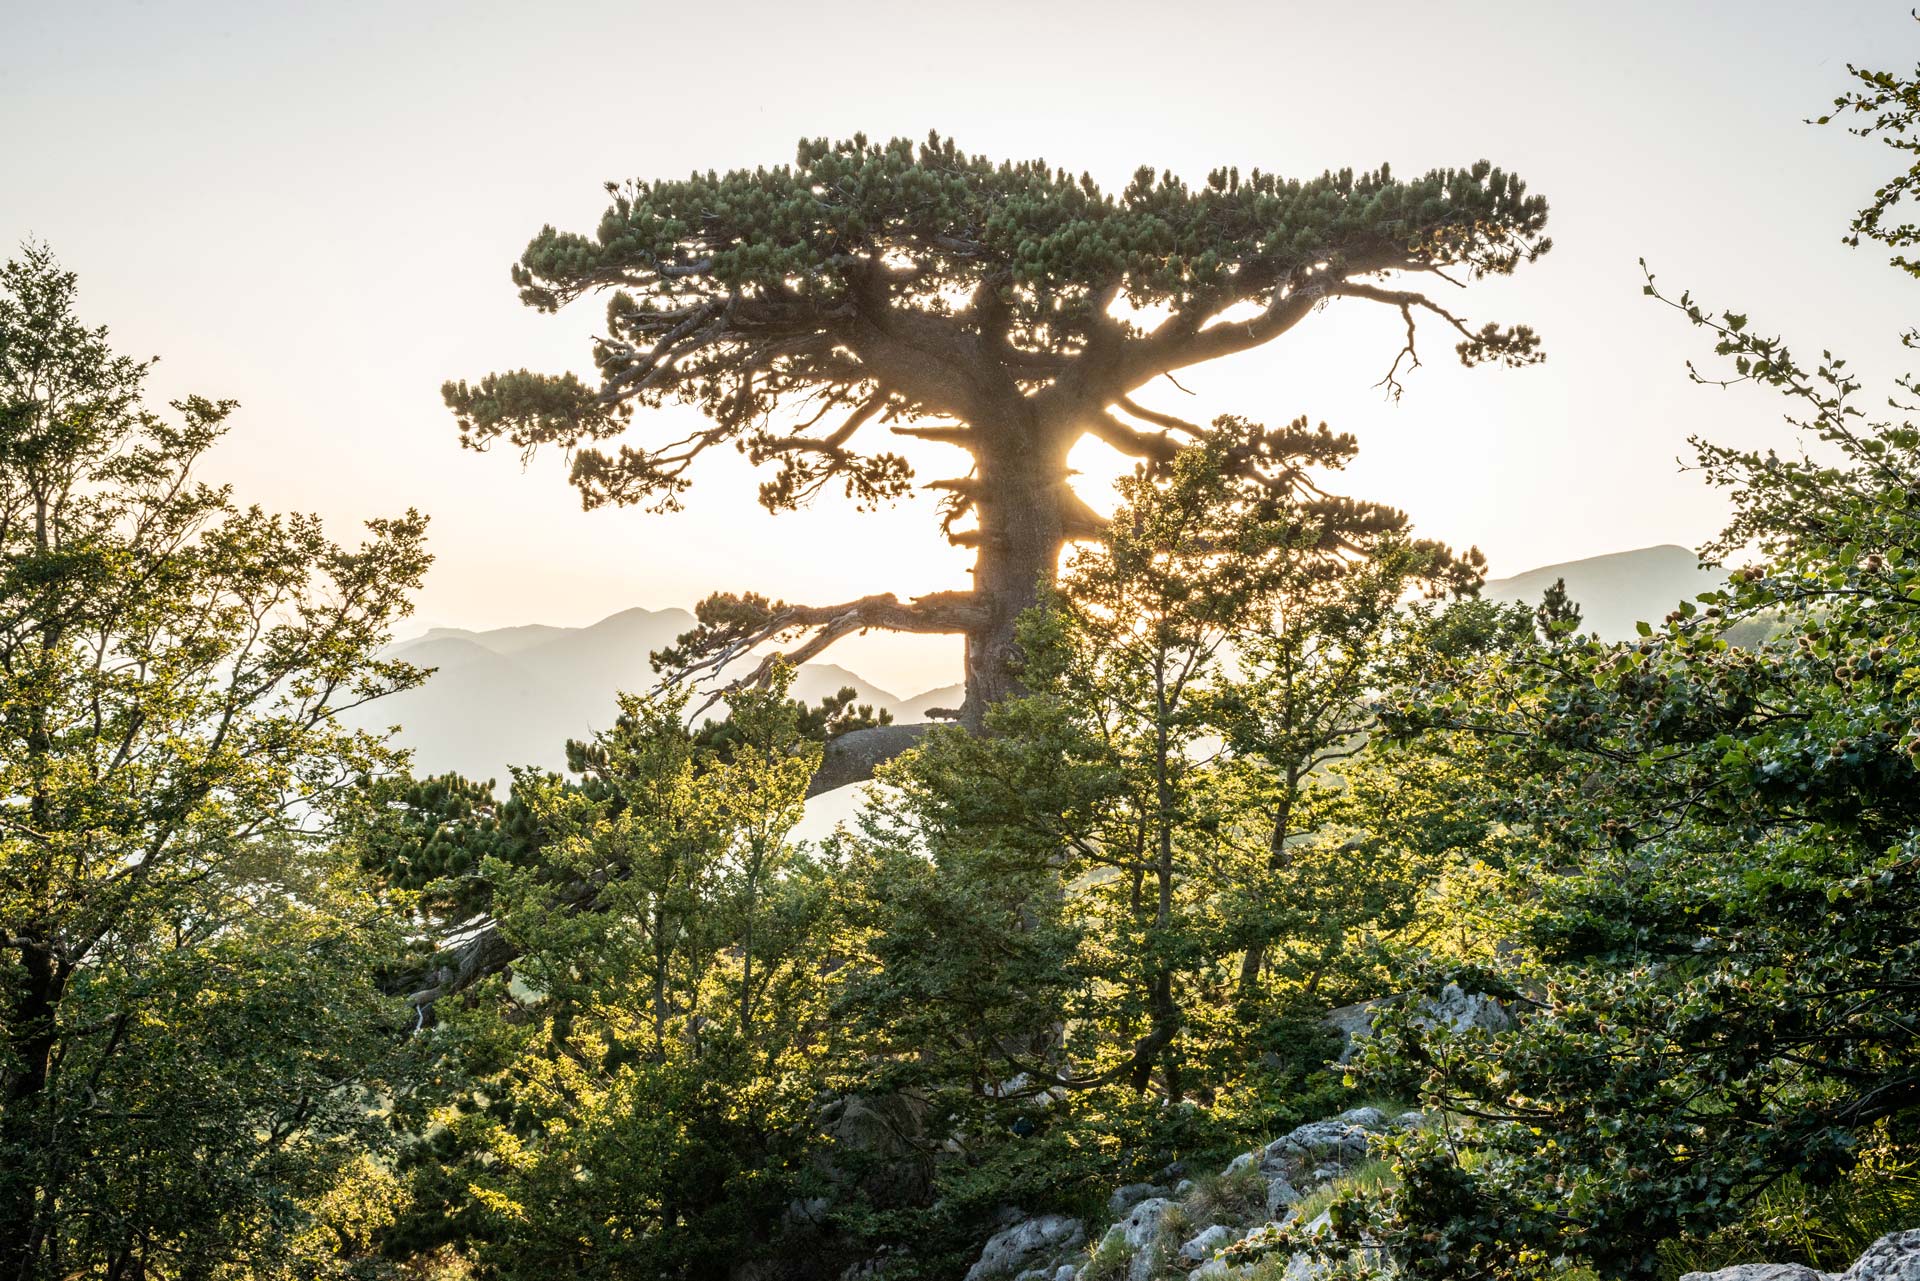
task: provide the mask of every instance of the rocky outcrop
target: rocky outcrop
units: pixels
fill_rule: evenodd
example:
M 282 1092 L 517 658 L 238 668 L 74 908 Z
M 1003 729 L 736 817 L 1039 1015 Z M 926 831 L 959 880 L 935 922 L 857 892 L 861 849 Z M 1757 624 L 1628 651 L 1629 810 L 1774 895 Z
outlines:
M 1128 1257 L 1128 1281 L 1151 1281 L 1161 1262 L 1161 1254 L 1170 1252 L 1163 1241 L 1170 1228 L 1184 1221 L 1177 1213 L 1178 1204 L 1167 1197 L 1154 1197 L 1137 1203 L 1127 1216 L 1113 1225 L 1102 1243 L 1102 1249 L 1124 1252 Z
M 1513 1016 L 1498 1000 L 1479 994 L 1468 993 L 1456 984 L 1450 982 L 1437 995 L 1422 1000 L 1414 1017 L 1416 1025 L 1429 1029 L 1443 1027 L 1457 1033 L 1477 1028 L 1499 1032 L 1513 1026 Z M 1337 1061 L 1346 1064 L 1362 1042 L 1374 1034 L 1379 1016 L 1392 1002 L 1405 998 L 1387 998 L 1338 1008 L 1329 1013 L 1323 1021 L 1344 1039 Z
M 1050 1261 L 1056 1261 L 1082 1244 L 1086 1238 L 1085 1226 L 1080 1220 L 1060 1215 L 1047 1215 L 1025 1220 L 1002 1230 L 989 1240 L 980 1258 L 967 1273 L 965 1281 L 990 1281 L 1019 1276 L 1041 1276 L 1051 1279 L 1057 1270 L 1049 1271 L 1044 1265 Z
M 857 1185 L 870 1203 L 883 1208 L 911 1204 L 925 1197 L 934 1171 L 923 1141 L 925 1100 L 908 1093 L 885 1095 L 853 1095 L 834 1100 L 821 1114 L 822 1129 L 831 1141 L 819 1163 L 822 1173 L 834 1186 Z
M 1920 1281 L 1920 1228 L 1885 1235 L 1866 1251 L 1842 1277 L 1842 1281 Z
M 1680 1281 L 1920 1281 L 1920 1228 L 1884 1235 L 1870 1246 L 1846 1271 L 1839 1273 L 1822 1272 L 1800 1264 L 1744 1264 L 1709 1272 L 1686 1273 Z
M 1162 1171 L 1161 1182 L 1127 1184 L 1113 1191 L 1107 1206 L 1114 1223 L 1090 1250 L 1081 1222 L 1053 1215 L 1020 1220 L 994 1234 L 967 1275 L 967 1281 L 1075 1281 L 1083 1275 L 1153 1281 L 1162 1277 L 1245 1278 L 1252 1270 L 1219 1257 L 1223 1251 L 1272 1223 L 1295 1221 L 1298 1201 L 1366 1161 L 1371 1140 L 1393 1129 L 1420 1123 L 1422 1114 L 1408 1113 L 1391 1119 L 1375 1108 L 1360 1108 L 1300 1126 L 1261 1148 L 1238 1156 L 1210 1180 L 1176 1179 L 1177 1170 Z M 1288 1261 L 1288 1281 L 1308 1281 L 1315 1274 L 1312 1262 L 1304 1254 Z M 1220 1196 L 1217 1184 L 1236 1185 L 1235 1196 Z M 1213 1195 L 1202 1196 L 1202 1182 L 1214 1183 Z
M 1375 1108 L 1359 1108 L 1300 1126 L 1260 1148 L 1236 1157 L 1213 1177 L 1181 1178 L 1177 1167 L 1159 1173 L 1157 1182 L 1130 1183 L 1115 1190 L 1108 1202 L 1113 1224 L 1092 1248 L 1083 1222 L 1059 1214 L 1017 1219 L 993 1235 L 965 1281 L 1107 1281 L 1160 1281 L 1167 1277 L 1214 1281 L 1245 1281 L 1255 1269 L 1222 1256 L 1226 1250 L 1275 1224 L 1292 1225 L 1309 1235 L 1325 1228 L 1329 1217 L 1324 1210 L 1306 1222 L 1299 1203 L 1366 1160 L 1375 1137 L 1426 1123 L 1425 1115 L 1411 1111 L 1390 1118 Z M 1828 1274 L 1800 1264 L 1746 1264 L 1685 1275 L 1680 1281 L 1920 1281 L 1920 1228 L 1880 1237 L 1846 1272 Z M 1327 1266 L 1301 1252 L 1290 1256 L 1280 1274 L 1287 1281 L 1313 1281 Z M 1435 1015 L 1473 1020 L 1493 1017 L 1470 1000 Z M 1377 1247 L 1358 1252 L 1376 1266 L 1384 1262 Z M 1222 1182 L 1237 1185 L 1234 1197 L 1218 1195 Z M 1267 1188 L 1263 1212 L 1259 1204 L 1260 1184 Z M 1461 1026 L 1497 1026 L 1471 1020 Z

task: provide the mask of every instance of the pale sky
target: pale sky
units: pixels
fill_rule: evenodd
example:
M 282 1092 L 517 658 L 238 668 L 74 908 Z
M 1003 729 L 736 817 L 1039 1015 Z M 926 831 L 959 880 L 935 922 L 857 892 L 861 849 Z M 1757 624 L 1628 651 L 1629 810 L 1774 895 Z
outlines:
M 0 3 L 0 249 L 37 235 L 82 277 L 84 312 L 132 355 L 161 354 L 154 390 L 238 398 L 243 407 L 209 470 L 253 503 L 320 512 L 342 536 L 363 518 L 415 506 L 431 514 L 436 563 L 419 606 L 421 625 L 583 624 L 628 606 L 689 605 L 712 589 L 755 590 L 817 604 L 890 589 L 904 596 L 964 585 L 968 557 L 941 543 L 928 501 L 869 516 L 827 498 L 809 512 L 772 518 L 753 505 L 754 479 L 734 455 L 714 455 L 679 515 L 580 511 L 561 459 L 461 452 L 439 384 L 508 367 L 589 372 L 595 302 L 555 320 L 519 306 L 506 269 L 543 223 L 591 231 L 610 180 L 789 162 L 798 136 L 952 134 L 969 152 L 1048 160 L 1118 186 L 1141 163 L 1200 177 L 1221 164 L 1303 175 L 1388 162 L 1405 174 L 1486 158 L 1520 174 L 1552 204 L 1553 254 L 1518 276 L 1453 298 L 1474 320 L 1526 321 L 1542 332 L 1550 358 L 1532 370 L 1460 369 L 1437 329 L 1397 405 L 1373 387 L 1398 347 L 1397 317 L 1357 301 L 1335 305 L 1269 347 L 1187 376 L 1158 400 L 1191 418 L 1231 411 L 1274 422 L 1307 413 L 1361 439 L 1347 492 L 1407 507 L 1423 532 L 1484 549 L 1496 574 L 1653 543 L 1697 544 L 1719 528 L 1721 500 L 1676 466 L 1690 433 L 1771 447 L 1789 438 L 1769 397 L 1689 386 L 1682 361 L 1706 353 L 1698 333 L 1641 296 L 1637 261 L 1807 348 L 1829 347 L 1890 370 L 1906 301 L 1878 254 L 1839 245 L 1846 220 L 1897 162 L 1882 146 L 1802 123 L 1846 86 L 1845 63 L 1911 67 L 1920 37 L 1904 3 L 1180 3 L 617 3 Z M 836 647 L 830 656 L 902 695 L 958 678 L 958 641 L 867 637 Z M 1079 460 L 1093 474 L 1111 466 L 1090 447 Z M 952 464 L 929 448 L 923 479 Z

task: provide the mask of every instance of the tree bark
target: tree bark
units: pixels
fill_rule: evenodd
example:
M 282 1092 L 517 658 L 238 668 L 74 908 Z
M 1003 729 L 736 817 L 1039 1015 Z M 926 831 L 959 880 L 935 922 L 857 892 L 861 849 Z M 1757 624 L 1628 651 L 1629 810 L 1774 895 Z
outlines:
M 986 430 L 976 455 L 978 538 L 973 590 L 986 609 L 985 621 L 965 634 L 965 693 L 960 722 L 979 730 L 988 707 L 1023 690 L 1017 674 L 1019 659 L 1017 631 L 1019 616 L 1038 602 L 1042 591 L 1053 585 L 1068 536 L 1067 515 L 1071 498 L 1066 457 L 1072 442 L 1066 433 L 1041 430 L 1036 424 L 1014 421 L 1001 430 Z M 1015 418 L 1028 418 L 1024 405 Z
M 0 1155 L 17 1164 L 5 1175 L 6 1195 L 0 1203 L 0 1278 L 31 1278 L 36 1267 L 36 1227 L 39 1222 L 44 1152 L 40 1130 L 56 1035 L 62 984 L 59 969 L 50 950 L 29 942 L 20 947 L 24 984 L 16 991 L 9 1015 L 15 1073 L 7 1083 L 4 1108 L 0 1108 Z

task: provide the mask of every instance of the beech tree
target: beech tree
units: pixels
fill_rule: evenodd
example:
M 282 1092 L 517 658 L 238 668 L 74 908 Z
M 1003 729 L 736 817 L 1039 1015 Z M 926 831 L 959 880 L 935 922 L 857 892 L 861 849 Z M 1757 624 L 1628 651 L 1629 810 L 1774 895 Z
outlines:
M 1530 364 L 1541 354 L 1527 326 L 1474 325 L 1409 281 L 1455 284 L 1511 272 L 1547 250 L 1545 201 L 1487 162 L 1403 180 L 1387 171 L 1330 173 L 1304 181 L 1222 167 L 1198 187 L 1143 167 L 1118 194 L 1040 161 L 998 163 L 961 152 L 951 139 L 872 141 L 858 134 L 849 141 L 803 140 L 793 165 L 608 185 L 612 201 L 592 236 L 543 228 L 511 273 L 525 303 L 550 312 L 590 294 L 607 294 L 606 331 L 593 341 L 600 385 L 520 370 L 445 385 L 465 445 L 566 448 L 583 503 L 674 508 L 702 454 L 730 445 L 773 472 L 758 496 L 770 510 L 792 509 L 835 487 L 865 509 L 908 493 L 914 473 L 890 437 L 944 442 L 969 456 L 966 475 L 929 482 L 945 494 L 942 534 L 976 552 L 973 589 L 902 599 L 886 593 L 819 606 L 722 593 L 701 603 L 698 626 L 660 659 L 691 674 L 711 673 L 762 645 L 786 645 L 785 662 L 810 660 L 840 637 L 869 627 L 966 637 L 964 722 L 1014 690 L 1015 621 L 1053 579 L 1066 542 L 1103 536 L 1105 523 L 1070 490 L 1067 455 L 1088 434 L 1148 463 L 1164 463 L 1207 431 L 1135 399 L 1154 380 L 1276 340 L 1324 304 L 1347 298 L 1399 311 L 1407 333 L 1382 382 L 1393 393 L 1417 361 L 1417 319 L 1451 330 L 1464 363 Z M 633 414 L 672 403 L 697 407 L 706 423 L 684 437 L 658 439 Z
M 270 1275 L 342 1168 L 384 1128 L 366 1100 L 394 1086 L 404 1009 L 375 990 L 376 967 L 402 945 L 397 923 L 333 838 L 360 776 L 393 768 L 396 756 L 375 737 L 340 726 L 338 713 L 417 682 L 419 670 L 380 655 L 429 562 L 419 514 L 372 521 L 358 546 L 332 542 L 314 517 L 270 515 L 197 478 L 198 463 L 225 433 L 231 402 L 183 398 L 166 417 L 146 407 L 147 363 L 121 356 L 76 314 L 77 279 L 34 243 L 0 268 L 0 1278 Z

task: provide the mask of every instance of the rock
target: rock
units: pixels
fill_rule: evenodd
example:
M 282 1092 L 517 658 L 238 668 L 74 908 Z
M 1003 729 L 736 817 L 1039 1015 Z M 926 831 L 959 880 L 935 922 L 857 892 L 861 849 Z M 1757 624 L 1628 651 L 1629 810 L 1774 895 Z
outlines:
M 1237 1239 L 1232 1229 L 1224 1225 L 1217 1224 L 1207 1228 L 1183 1244 L 1179 1252 L 1181 1258 L 1196 1262 L 1208 1259 L 1216 1252 Z
M 1378 1132 L 1385 1130 L 1388 1125 L 1387 1118 L 1381 1110 L 1371 1107 L 1359 1107 L 1341 1113 L 1336 1119 L 1343 1122 L 1371 1131 Z
M 1502 1031 L 1514 1026 L 1513 1016 L 1500 1002 L 1483 994 L 1469 994 L 1454 983 L 1448 983 L 1438 996 L 1424 1003 L 1418 1019 L 1423 1026 L 1444 1026 L 1456 1033 L 1478 1028 L 1493 1031 Z
M 1184 1197 L 1190 1193 L 1196 1185 L 1192 1179 L 1182 1178 L 1174 1187 L 1173 1192 L 1175 1196 Z
M 1437 996 L 1421 1000 L 1414 1019 L 1417 1025 L 1430 1029 L 1443 1026 L 1456 1033 L 1476 1028 L 1497 1031 L 1513 1027 L 1513 1017 L 1498 1001 L 1484 995 L 1467 993 L 1456 984 L 1448 983 Z M 1343 1036 L 1343 1047 L 1335 1062 L 1348 1063 L 1358 1045 L 1373 1034 L 1377 1017 L 1391 998 L 1338 1008 L 1330 1013 L 1322 1021 Z
M 1086 1241 L 1085 1226 L 1080 1220 L 1055 1214 L 1027 1219 L 1002 1230 L 989 1239 L 979 1259 L 966 1274 L 966 1281 L 984 1281 L 988 1278 L 1013 1276 L 1024 1271 L 1036 1271 L 1035 1265 L 1054 1263 L 1047 1256 L 1055 1256 L 1079 1246 Z M 1040 1271 L 1041 1276 L 1057 1275 L 1050 1271 Z
M 925 1099 L 905 1092 L 887 1095 L 851 1095 L 836 1100 L 822 1110 L 822 1128 L 831 1141 L 816 1160 L 831 1184 L 855 1183 L 877 1208 L 891 1208 L 920 1202 L 931 1186 L 933 1163 L 918 1141 L 924 1133 Z
M 1301 1195 L 1284 1176 L 1275 1176 L 1268 1181 L 1266 1197 L 1267 1214 L 1270 1219 L 1277 1217 L 1283 1207 L 1291 1206 L 1299 1200 Z
M 1876 1241 L 1843 1273 L 1827 1273 L 1799 1264 L 1743 1264 L 1708 1272 L 1693 1272 L 1684 1275 L 1680 1281 L 1920 1281 L 1920 1228 L 1884 1235 Z
M 1155 1268 L 1160 1240 L 1168 1213 L 1176 1208 L 1176 1203 L 1164 1197 L 1155 1196 L 1139 1202 L 1108 1231 L 1109 1240 L 1118 1234 L 1130 1254 L 1129 1281 L 1148 1281 Z
M 1848 1271 L 1840 1275 L 1843 1281 L 1920 1281 L 1920 1228 L 1884 1235 L 1864 1252 Z
M 1078 1269 L 1073 1263 L 1061 1264 L 1058 1269 L 1033 1269 L 1017 1274 L 1012 1281 L 1074 1281 L 1078 1274 Z
M 1108 1202 L 1108 1211 L 1117 1217 L 1124 1214 L 1140 1202 L 1169 1195 L 1169 1189 L 1160 1185 L 1149 1183 L 1134 1183 L 1125 1185 L 1113 1191 Z
M 1415 1110 L 1409 1110 L 1394 1117 L 1390 1123 L 1390 1128 L 1402 1130 L 1415 1129 L 1419 1128 L 1426 1124 L 1429 1118 L 1423 1111 Z
M 1367 1001 L 1335 1009 L 1324 1017 L 1323 1023 L 1342 1036 L 1342 1049 L 1336 1061 L 1343 1064 L 1349 1061 L 1354 1047 L 1373 1034 L 1375 1019 L 1382 1007 L 1381 1001 Z
M 1240 1155 L 1234 1158 L 1222 1173 L 1222 1177 L 1229 1178 L 1236 1176 L 1256 1166 L 1258 1159 L 1257 1154 L 1249 1152 Z
M 830 1199 L 825 1196 L 792 1200 L 787 1207 L 785 1217 L 790 1224 L 813 1226 L 818 1226 L 825 1223 L 832 1203 Z
M 1301 1166 L 1332 1160 L 1344 1165 L 1363 1159 L 1367 1151 L 1368 1131 L 1356 1125 L 1335 1119 L 1304 1124 L 1266 1146 L 1261 1168 L 1271 1173 L 1275 1165 L 1285 1163 Z

